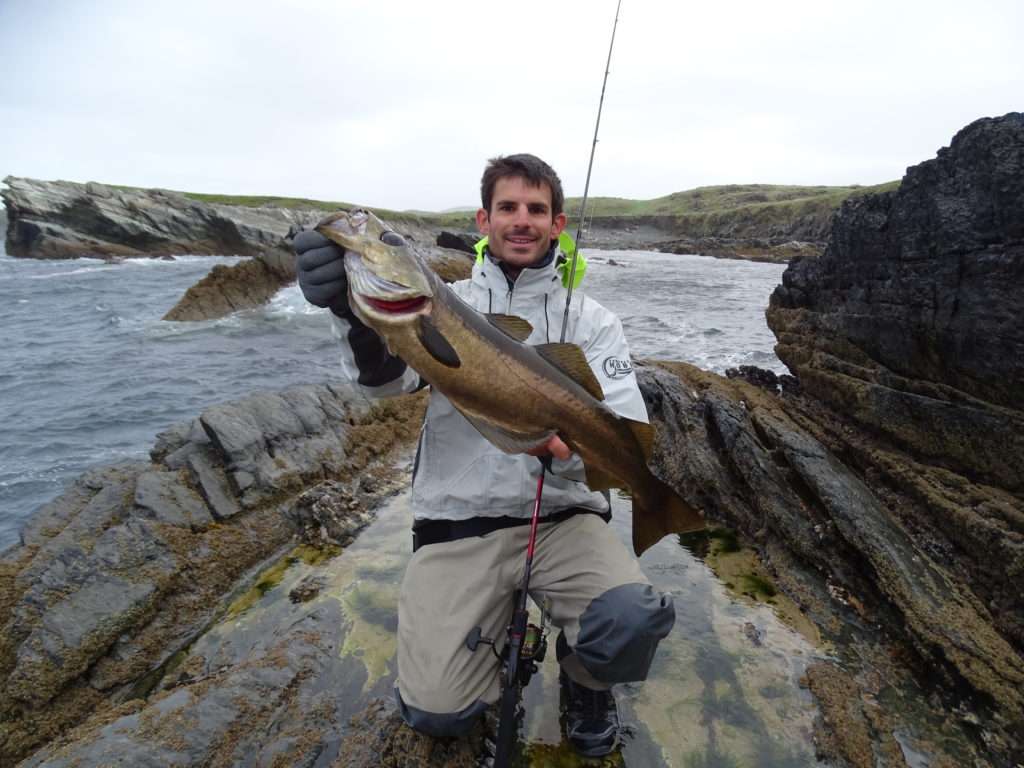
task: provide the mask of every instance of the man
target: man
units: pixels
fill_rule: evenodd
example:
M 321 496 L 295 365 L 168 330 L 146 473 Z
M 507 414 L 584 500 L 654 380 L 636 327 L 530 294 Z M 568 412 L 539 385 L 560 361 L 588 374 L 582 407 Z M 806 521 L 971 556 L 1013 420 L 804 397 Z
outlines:
M 412 486 L 414 553 L 403 580 L 399 603 L 397 700 L 405 721 L 414 728 L 438 736 L 464 734 L 499 695 L 499 662 L 488 646 L 466 647 L 466 636 L 478 626 L 482 635 L 503 642 L 512 607 L 512 595 L 521 578 L 536 483 L 542 464 L 529 455 L 507 455 L 489 443 L 440 393 L 432 391 L 416 457 Z M 675 623 L 671 598 L 655 593 L 635 559 L 606 525 L 611 513 L 608 496 L 586 488 L 583 464 L 556 434 L 540 452 L 552 454 L 551 473 L 546 480 L 531 583 L 531 598 L 546 603 L 559 634 L 556 643 L 569 741 L 585 756 L 602 756 L 616 748 L 620 729 L 611 684 L 645 679 L 657 644 Z M 482 178 L 478 228 L 489 239 L 469 278 L 450 286 L 461 298 L 481 312 L 522 316 L 533 326 L 530 344 L 559 341 L 566 298 L 566 266 L 557 241 L 566 224 L 562 186 L 554 170 L 536 156 L 521 154 L 490 160 Z M 300 287 L 309 302 L 332 310 L 335 331 L 343 342 L 343 372 L 373 398 L 410 392 L 422 386 L 418 374 L 388 352 L 376 333 L 362 324 L 349 308 L 342 250 L 314 232 L 304 232 L 295 239 Z M 630 366 L 628 350 L 618 317 L 594 301 L 574 291 L 565 340 L 580 345 L 604 392 L 606 405 L 628 419 L 647 422 L 646 410 Z

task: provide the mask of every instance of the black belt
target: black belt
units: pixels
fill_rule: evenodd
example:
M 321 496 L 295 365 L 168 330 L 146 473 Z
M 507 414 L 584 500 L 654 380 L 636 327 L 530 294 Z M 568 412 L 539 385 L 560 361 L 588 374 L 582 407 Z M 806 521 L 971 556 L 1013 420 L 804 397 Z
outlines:
M 461 520 L 420 519 L 413 522 L 413 553 L 423 546 L 473 537 L 480 537 L 497 530 L 530 524 L 530 517 L 497 516 L 499 517 L 477 517 Z M 607 523 L 611 518 L 611 511 L 602 512 L 578 507 L 573 507 L 539 518 L 539 523 L 555 523 L 564 521 L 578 514 L 595 514 Z

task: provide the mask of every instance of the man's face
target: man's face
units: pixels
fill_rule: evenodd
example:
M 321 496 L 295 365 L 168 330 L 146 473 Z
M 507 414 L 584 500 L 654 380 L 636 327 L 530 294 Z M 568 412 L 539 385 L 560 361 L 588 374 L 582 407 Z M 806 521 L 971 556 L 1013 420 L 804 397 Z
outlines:
M 545 183 L 534 187 L 521 177 L 505 177 L 496 181 L 490 211 L 480 208 L 476 216 L 478 227 L 481 233 L 488 236 L 488 248 L 493 256 L 512 267 L 520 269 L 532 265 L 544 256 L 550 248 L 550 240 L 557 238 L 566 225 L 565 213 L 553 214 L 551 188 Z

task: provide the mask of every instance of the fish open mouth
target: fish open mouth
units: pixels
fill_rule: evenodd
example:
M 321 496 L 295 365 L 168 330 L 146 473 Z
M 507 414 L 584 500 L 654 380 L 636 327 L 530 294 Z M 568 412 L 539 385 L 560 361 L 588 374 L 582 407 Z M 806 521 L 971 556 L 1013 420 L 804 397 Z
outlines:
M 361 294 L 361 298 L 368 304 L 379 311 L 394 314 L 400 314 L 417 311 L 426 304 L 427 298 L 423 296 L 414 297 L 406 299 L 394 300 L 386 300 Z
M 429 298 L 413 288 L 378 275 L 366 266 L 358 254 L 347 252 L 345 258 L 345 264 L 352 291 L 366 307 L 383 314 L 396 315 L 412 314 L 418 311 L 428 302 Z

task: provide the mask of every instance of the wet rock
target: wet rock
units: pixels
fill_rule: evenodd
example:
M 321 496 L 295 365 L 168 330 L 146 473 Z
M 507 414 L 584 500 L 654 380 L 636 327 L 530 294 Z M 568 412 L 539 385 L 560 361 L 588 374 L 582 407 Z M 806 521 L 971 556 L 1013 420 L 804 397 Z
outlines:
M 755 385 L 763 388 L 771 392 L 776 393 L 780 391 L 780 384 L 778 375 L 772 371 L 749 365 L 744 365 L 737 368 L 729 368 L 725 370 L 725 377 L 732 379 L 741 379 Z
M 26 524 L 20 544 L 0 554 L 0 709 L 0 764 L 12 763 L 94 713 L 151 686 L 144 682 L 200 631 L 243 573 L 291 541 L 296 529 L 283 513 L 297 494 L 329 473 L 351 479 L 356 473 L 373 474 L 369 463 L 385 457 L 389 449 L 415 436 L 422 413 L 421 397 L 369 409 L 353 401 L 350 392 L 325 386 L 307 386 L 258 395 L 208 409 L 192 423 L 174 427 L 158 439 L 152 454 L 155 462 L 133 462 L 86 472 L 59 498 L 39 510 Z M 238 697 L 256 702 L 265 691 L 255 682 L 239 683 Z M 347 445 L 351 435 L 372 436 L 375 452 Z M 224 704 L 214 696 L 204 718 Z M 287 646 L 280 652 L 303 654 L 300 646 Z M 156 764 L 172 753 L 150 755 Z M 171 751 L 189 757 L 192 747 Z M 294 728 L 300 728 L 301 716 L 294 715 Z M 248 483 L 235 481 L 248 471 Z
M 352 679 L 358 680 L 357 662 L 338 653 L 344 637 L 343 619 L 337 604 L 321 604 L 294 621 L 288 631 L 250 649 L 243 660 L 227 668 L 211 671 L 152 697 L 145 705 L 138 701 L 120 716 L 116 710 L 109 717 L 87 724 L 70 738 L 59 740 L 25 762 L 23 766 L 98 766 L 116 763 L 127 765 L 313 765 L 319 756 L 337 751 L 337 735 L 353 712 L 350 704 Z
M 298 603 L 307 602 L 317 596 L 324 587 L 326 582 L 322 577 L 314 576 L 310 576 L 304 579 L 289 592 L 289 599 L 294 603 Z
M 182 297 L 161 319 L 169 321 L 198 321 L 222 317 L 233 312 L 263 305 L 294 278 L 292 271 L 277 271 L 261 259 L 249 259 L 230 266 L 217 265 L 197 283 L 189 288 Z
M 745 622 L 742 628 L 744 636 L 756 647 L 760 647 L 764 644 L 765 630 L 759 628 L 751 622 Z
M 197 450 L 188 457 L 187 465 L 191 472 L 197 487 L 215 518 L 219 520 L 224 520 L 232 517 L 240 511 L 241 507 L 233 494 L 225 471 L 211 450 Z
M 333 481 L 325 481 L 301 494 L 287 513 L 298 529 L 300 538 L 311 546 L 345 545 L 364 527 L 372 520 L 372 515 L 365 511 L 357 498 L 346 485 Z M 373 483 L 370 488 L 363 488 L 364 491 L 373 489 Z
M 189 526 L 195 531 L 201 530 L 214 521 L 204 501 L 192 488 L 185 484 L 178 473 L 162 471 L 148 471 L 140 474 L 136 481 L 135 502 L 141 514 L 161 522 L 179 526 Z
M 472 233 L 458 233 L 447 231 L 443 231 L 436 237 L 436 244 L 441 247 L 461 251 L 476 256 L 475 246 L 481 235 Z
M 767 561 L 788 564 L 774 574 L 779 582 L 813 608 L 793 561 L 813 580 L 825 574 L 893 633 L 901 632 L 929 669 L 930 685 L 973 689 L 982 701 L 996 702 L 988 717 L 1016 719 L 1024 703 L 1019 687 L 1024 681 L 1024 657 L 1000 628 L 1006 617 L 993 615 L 976 593 L 978 586 L 949 550 L 933 550 L 934 543 L 920 533 L 929 513 L 907 492 L 907 478 L 918 472 L 921 486 L 936 480 L 911 457 L 881 450 L 876 437 L 855 428 L 810 398 L 778 397 L 739 380 L 727 380 L 686 365 L 664 363 L 658 368 L 638 367 L 638 379 L 657 432 L 653 469 L 713 521 L 723 521 L 759 545 Z M 964 505 L 987 492 L 961 478 Z M 902 496 L 883 479 L 899 471 Z M 827 627 L 827 610 L 813 617 Z M 873 473 L 865 472 L 865 463 L 874 460 Z M 1015 537 L 1004 544 L 1016 549 Z
M 199 420 L 214 446 L 223 456 L 233 486 L 238 490 L 242 507 L 251 507 L 264 502 L 282 491 L 298 491 L 310 477 L 322 478 L 340 472 L 346 457 L 343 448 L 347 436 L 346 401 L 326 388 L 300 387 L 285 393 L 258 393 L 235 402 L 208 408 Z

